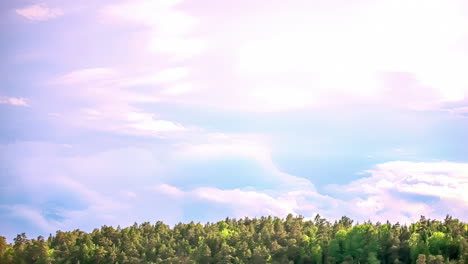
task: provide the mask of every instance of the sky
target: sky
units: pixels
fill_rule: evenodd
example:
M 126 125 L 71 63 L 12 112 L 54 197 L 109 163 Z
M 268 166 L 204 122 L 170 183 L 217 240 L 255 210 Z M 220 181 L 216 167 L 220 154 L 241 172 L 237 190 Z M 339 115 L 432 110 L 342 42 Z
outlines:
M 333 221 L 345 215 L 362 223 L 366 220 L 411 223 L 423 216 L 443 220 L 447 214 L 468 222 L 468 38 L 468 2 L 461 0 L 290 0 L 209 1 L 205 0 L 120 0 L 113 1 L 7 0 L 0 3 L 0 233 L 10 239 L 24 231 L 31 237 L 53 233 L 57 230 L 91 230 L 102 225 L 127 226 L 134 223 L 163 221 L 171 225 L 181 222 L 211 222 L 224 219 L 272 215 L 283 217 L 290 213 L 310 218 L 318 214 Z

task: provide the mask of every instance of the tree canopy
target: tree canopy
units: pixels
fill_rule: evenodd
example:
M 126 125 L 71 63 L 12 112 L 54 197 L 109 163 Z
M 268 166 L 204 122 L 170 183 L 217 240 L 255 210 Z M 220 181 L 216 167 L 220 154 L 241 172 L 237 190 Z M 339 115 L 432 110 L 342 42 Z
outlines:
M 332 223 L 317 215 L 313 220 L 306 220 L 301 216 L 294 216 L 290 214 L 284 219 L 273 217 L 234 219 L 227 218 L 216 223 L 179 223 L 171 228 L 162 222 L 136 224 L 125 228 L 104 226 L 89 233 L 80 230 L 68 231 L 58 231 L 46 239 L 40 236 L 36 239 L 30 239 L 23 233 L 18 235 L 10 245 L 5 238 L 0 236 L 0 264 L 47 263 L 201 263 L 298 263 L 329 264 L 414 264 L 468 264 L 468 224 L 448 216 L 442 221 L 427 219 L 423 217 L 417 222 L 410 225 L 372 223 L 353 224 L 352 220 L 346 217 Z

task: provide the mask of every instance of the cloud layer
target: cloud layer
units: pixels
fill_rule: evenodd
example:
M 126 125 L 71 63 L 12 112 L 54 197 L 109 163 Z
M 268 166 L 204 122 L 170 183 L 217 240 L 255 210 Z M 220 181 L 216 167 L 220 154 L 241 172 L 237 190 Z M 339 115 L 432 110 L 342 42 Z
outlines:
M 467 220 L 468 198 L 464 191 L 468 186 L 467 152 L 462 146 L 467 141 L 468 49 L 468 7 L 463 0 L 369 1 L 262 1 L 146 0 L 101 2 L 81 0 L 68 3 L 51 0 L 26 6 L 12 2 L 7 5 L 9 15 L 0 29 L 5 36 L 0 70 L 6 77 L 0 79 L 1 95 L 2 124 L 0 128 L 0 190 L 0 233 L 11 237 L 20 232 L 43 234 L 58 229 L 93 228 L 100 225 L 128 225 L 136 221 L 213 221 L 229 216 L 239 217 L 271 214 L 282 216 L 291 213 L 312 217 L 317 213 L 332 219 L 347 215 L 360 221 L 370 220 L 415 221 L 421 214 L 442 219 L 446 213 Z
M 312 217 L 318 213 L 332 219 L 347 215 L 360 221 L 398 221 L 407 223 L 417 220 L 421 214 L 434 218 L 443 218 L 447 213 L 466 220 L 467 197 L 464 193 L 468 183 L 468 163 L 438 162 L 407 162 L 399 161 L 377 164 L 374 169 L 366 171 L 369 175 L 344 185 L 329 186 L 332 191 L 328 194 L 323 194 L 307 179 L 286 174 L 276 168 L 266 146 L 248 147 L 256 144 L 245 139 L 243 144 L 232 136 L 226 135 L 221 139 L 212 136 L 209 141 L 219 141 L 208 144 L 179 145 L 163 151 L 160 146 L 117 149 L 84 156 L 74 154 L 74 147 L 31 142 L 22 144 L 15 144 L 2 147 L 2 163 L 11 174 L 3 177 L 7 184 L 2 191 L 5 204 L 2 208 L 8 217 L 16 217 L 25 221 L 39 233 L 52 232 L 56 229 L 90 228 L 101 224 L 127 225 L 135 221 L 153 221 L 155 217 L 173 223 L 182 219 L 208 221 L 217 220 L 206 216 L 223 208 L 219 213 L 234 217 L 270 215 L 284 216 L 290 213 Z M 216 182 L 211 178 L 205 179 L 203 175 L 174 173 L 177 169 L 194 162 L 201 163 L 207 161 L 214 167 L 221 159 L 241 160 L 246 158 L 253 160 L 263 168 L 264 174 L 258 173 L 250 182 L 265 182 L 261 185 L 246 185 L 240 189 L 221 185 L 210 187 Z M 215 175 L 223 182 L 230 182 L 222 170 Z M 25 194 L 21 202 L 13 200 L 13 196 L 19 191 Z M 199 210 L 199 215 L 185 215 L 189 207 Z M 188 184 L 193 176 L 199 187 Z M 19 232 L 19 226 L 3 232 Z M 237 145 L 225 145 L 234 141 Z

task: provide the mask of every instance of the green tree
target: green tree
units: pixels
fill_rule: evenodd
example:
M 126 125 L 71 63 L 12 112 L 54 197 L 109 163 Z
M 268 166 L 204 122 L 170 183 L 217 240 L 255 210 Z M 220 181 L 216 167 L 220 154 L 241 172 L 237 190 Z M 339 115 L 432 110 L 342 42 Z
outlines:
M 29 240 L 24 233 L 17 236 L 12 244 L 8 244 L 5 238 L 0 237 L 0 264 L 45 263 L 72 264 L 119 263 L 137 264 L 144 263 L 244 263 L 355 264 L 443 264 L 468 264 L 468 224 L 448 216 L 444 221 L 431 220 L 423 217 L 417 222 L 408 226 L 397 223 L 393 225 L 389 221 L 385 224 L 368 222 L 354 225 L 351 219 L 344 217 L 332 224 L 318 215 L 311 221 L 306 221 L 303 217 L 290 214 L 284 220 L 276 217 L 246 218 L 237 220 L 228 218 L 217 223 L 197 224 L 192 222 L 187 224 L 180 223 L 171 228 L 162 222 L 135 224 L 125 228 L 105 226 L 95 229 L 90 233 L 77 230 L 64 232 L 58 231 L 46 240 L 42 237 Z

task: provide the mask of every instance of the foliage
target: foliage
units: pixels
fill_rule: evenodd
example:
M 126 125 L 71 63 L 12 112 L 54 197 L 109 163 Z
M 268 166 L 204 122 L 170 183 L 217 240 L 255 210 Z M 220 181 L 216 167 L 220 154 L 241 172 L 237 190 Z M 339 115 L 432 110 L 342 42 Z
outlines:
M 276 217 L 246 218 L 237 220 L 228 218 L 223 221 L 203 225 L 199 223 L 178 224 L 171 228 L 163 222 L 135 224 L 125 228 L 104 226 L 89 233 L 78 230 L 64 232 L 58 231 L 46 240 L 42 237 L 35 239 L 28 239 L 25 233 L 17 235 L 12 244 L 8 244 L 5 238 L 0 236 L 0 264 L 45 263 L 78 263 L 82 264 L 95 263 L 216 263 L 257 263 L 366 264 L 443 264 L 447 263 L 466 264 L 468 259 L 468 224 L 447 216 L 444 222 L 422 218 L 417 222 L 409 226 L 397 224 L 366 223 L 353 225 L 353 221 L 345 216 L 332 224 L 318 215 L 312 220 L 306 220 L 301 216 L 288 215 L 284 220 Z

